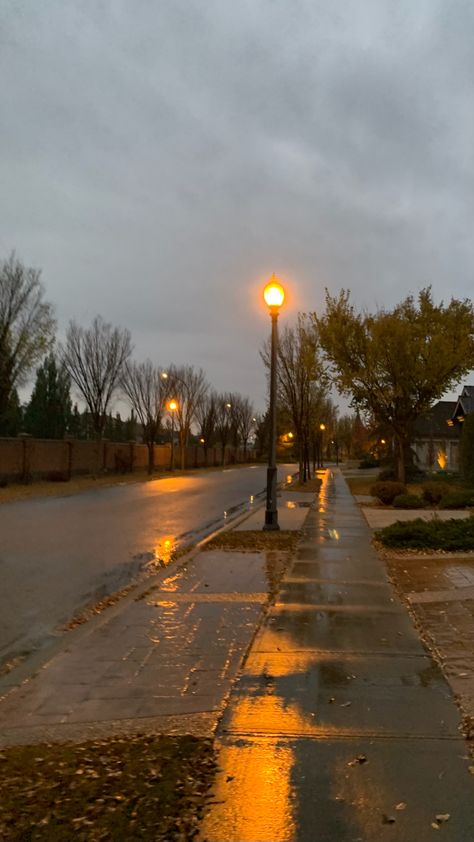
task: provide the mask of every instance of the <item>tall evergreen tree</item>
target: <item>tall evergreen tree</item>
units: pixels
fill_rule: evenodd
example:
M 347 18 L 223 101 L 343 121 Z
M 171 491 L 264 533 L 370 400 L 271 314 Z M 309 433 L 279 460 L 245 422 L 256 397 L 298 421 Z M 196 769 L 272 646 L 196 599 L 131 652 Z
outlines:
M 40 438 L 56 439 L 63 438 L 65 433 L 68 432 L 72 416 L 72 407 L 70 395 L 71 380 L 64 367 L 57 365 L 54 354 L 50 353 L 42 364 L 37 370 L 36 380 L 32 395 L 25 413 L 25 429 L 34 436 Z
M 23 423 L 23 411 L 19 399 L 17 390 L 14 388 L 10 393 L 9 399 L 3 412 L 0 417 L 0 436 L 10 437 L 17 436 L 20 431 L 21 431 Z

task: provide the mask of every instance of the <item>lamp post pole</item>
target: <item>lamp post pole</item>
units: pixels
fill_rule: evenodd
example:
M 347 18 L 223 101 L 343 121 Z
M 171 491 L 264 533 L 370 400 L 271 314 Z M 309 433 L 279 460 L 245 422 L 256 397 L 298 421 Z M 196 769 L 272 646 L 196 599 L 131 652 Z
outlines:
M 278 339 L 277 321 L 280 307 L 284 299 L 284 291 L 273 274 L 271 281 L 265 288 L 264 297 L 270 311 L 271 321 L 271 349 L 270 372 L 270 435 L 269 458 L 267 473 L 266 504 L 264 530 L 279 530 L 277 502 L 277 477 L 276 454 L 277 427 L 276 406 L 276 386 Z
M 325 424 L 321 422 L 320 427 L 321 436 L 320 439 L 320 446 L 321 452 L 320 467 L 322 468 L 324 467 L 323 463 L 324 443 L 324 432 L 326 428 Z
M 174 413 L 178 408 L 178 404 L 176 400 L 173 399 L 169 401 L 168 406 L 171 416 L 171 441 L 170 464 L 170 472 L 174 471 Z

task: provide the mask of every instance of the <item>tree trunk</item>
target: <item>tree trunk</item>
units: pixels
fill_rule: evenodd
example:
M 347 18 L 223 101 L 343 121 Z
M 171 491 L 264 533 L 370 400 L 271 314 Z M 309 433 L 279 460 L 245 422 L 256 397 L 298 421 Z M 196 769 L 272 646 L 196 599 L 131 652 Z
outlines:
M 148 455 L 148 474 L 152 476 L 154 469 L 154 441 L 147 441 Z
M 406 479 L 405 458 L 405 452 L 404 441 L 402 437 L 397 434 L 395 437 L 396 473 L 396 479 L 400 482 L 405 483 Z

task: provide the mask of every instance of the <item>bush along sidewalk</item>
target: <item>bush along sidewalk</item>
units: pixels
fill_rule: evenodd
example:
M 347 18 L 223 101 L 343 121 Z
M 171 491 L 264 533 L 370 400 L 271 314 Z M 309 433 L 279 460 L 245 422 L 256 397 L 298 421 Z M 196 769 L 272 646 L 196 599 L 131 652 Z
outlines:
M 454 551 L 469 551 L 474 550 L 474 516 L 460 520 L 451 519 L 446 521 L 434 520 L 427 521 L 420 518 L 406 522 L 397 522 L 375 533 L 375 538 L 385 547 L 405 549 L 409 548 Z

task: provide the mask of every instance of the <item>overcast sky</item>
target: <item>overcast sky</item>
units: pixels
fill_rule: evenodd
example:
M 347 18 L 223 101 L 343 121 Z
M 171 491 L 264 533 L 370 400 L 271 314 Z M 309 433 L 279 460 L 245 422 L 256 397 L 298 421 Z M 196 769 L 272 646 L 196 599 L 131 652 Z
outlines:
M 60 333 L 71 317 L 86 325 L 96 313 L 131 330 L 138 360 L 148 356 L 160 365 L 191 363 L 204 368 L 214 387 L 249 394 L 259 409 L 264 407 L 266 384 L 258 350 L 270 327 L 261 298 L 262 283 L 274 271 L 284 279 L 290 296 L 284 317 L 292 320 L 298 310 L 321 309 L 326 285 L 333 293 L 346 286 L 359 306 L 390 305 L 431 282 L 436 299 L 472 296 L 474 259 L 474 3 L 468 0 L 148 0 L 5 0 L 0 5 L 0 257 L 14 249 L 24 262 L 42 268 L 47 295 L 56 306 Z

